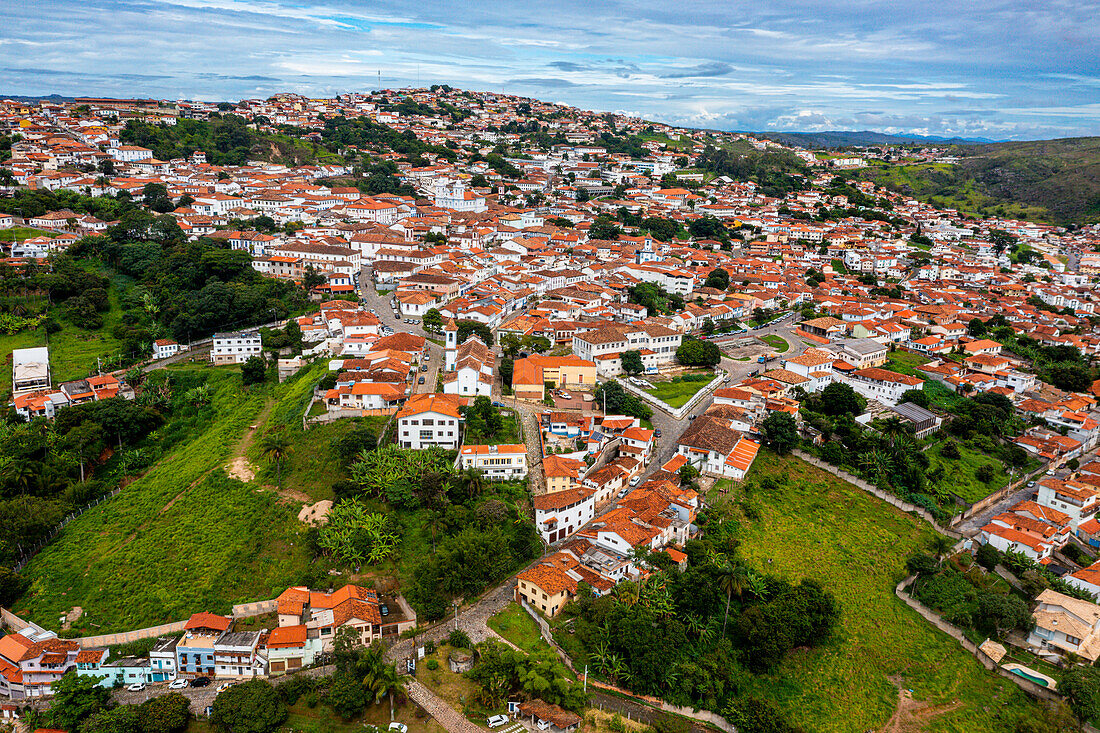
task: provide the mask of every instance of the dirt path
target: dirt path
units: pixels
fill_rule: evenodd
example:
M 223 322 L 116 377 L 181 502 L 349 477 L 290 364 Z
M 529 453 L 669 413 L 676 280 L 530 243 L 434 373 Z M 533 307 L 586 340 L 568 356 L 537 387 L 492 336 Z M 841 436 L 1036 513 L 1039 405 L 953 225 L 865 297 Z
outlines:
M 933 706 L 926 702 L 920 702 L 913 699 L 909 690 L 904 687 L 904 680 L 892 676 L 891 680 L 898 688 L 899 702 L 893 715 L 881 729 L 879 733 L 921 733 L 926 730 L 929 723 L 934 718 L 961 707 L 961 703 L 957 701 L 949 704 Z

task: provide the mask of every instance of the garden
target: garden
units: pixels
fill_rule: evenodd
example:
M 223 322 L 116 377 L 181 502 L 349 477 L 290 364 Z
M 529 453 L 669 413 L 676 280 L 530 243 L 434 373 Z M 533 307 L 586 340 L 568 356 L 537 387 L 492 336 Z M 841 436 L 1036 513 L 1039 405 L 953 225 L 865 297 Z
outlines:
M 666 380 L 658 380 L 651 377 L 646 379 L 654 386 L 643 390 L 673 408 L 679 408 L 686 404 L 715 377 L 713 371 L 696 370 L 682 375 L 674 376 Z

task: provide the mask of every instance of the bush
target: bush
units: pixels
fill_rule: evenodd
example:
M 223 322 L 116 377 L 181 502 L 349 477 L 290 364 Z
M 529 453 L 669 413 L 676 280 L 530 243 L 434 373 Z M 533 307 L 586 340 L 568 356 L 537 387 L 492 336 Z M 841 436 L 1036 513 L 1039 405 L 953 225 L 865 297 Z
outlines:
M 949 441 L 944 444 L 940 450 L 941 457 L 955 460 L 960 458 L 961 456 L 957 443 L 953 441 Z
M 429 670 L 434 671 L 439 668 L 439 661 L 433 658 L 427 661 L 426 665 Z
M 460 629 L 455 629 L 448 635 L 447 643 L 451 646 L 456 648 L 473 649 L 473 645 L 472 641 L 467 633 Z
M 919 553 L 907 559 L 906 566 L 909 572 L 916 575 L 926 575 L 934 573 L 937 568 L 936 559 L 926 553 Z
M 1001 554 L 999 550 L 990 544 L 987 543 L 980 546 L 975 554 L 975 558 L 979 565 L 992 572 L 995 567 L 1001 560 Z

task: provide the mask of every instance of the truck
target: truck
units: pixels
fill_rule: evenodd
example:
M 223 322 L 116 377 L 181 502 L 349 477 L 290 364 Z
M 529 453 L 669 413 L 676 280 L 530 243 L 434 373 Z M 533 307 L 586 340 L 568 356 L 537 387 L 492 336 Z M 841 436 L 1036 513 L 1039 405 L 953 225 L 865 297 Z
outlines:
M 757 359 L 757 363 L 764 364 L 768 363 L 771 360 L 776 358 L 778 354 L 772 353 L 768 354 L 762 355 Z

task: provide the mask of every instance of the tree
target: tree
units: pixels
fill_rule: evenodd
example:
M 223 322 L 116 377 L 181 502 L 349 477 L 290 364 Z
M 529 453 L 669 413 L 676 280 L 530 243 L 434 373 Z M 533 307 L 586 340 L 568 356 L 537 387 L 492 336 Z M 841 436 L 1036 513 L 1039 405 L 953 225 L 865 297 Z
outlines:
M 832 382 L 822 390 L 819 403 L 823 414 L 834 416 L 847 414 L 855 416 L 861 414 L 863 410 L 864 401 L 854 390 L 850 385 L 840 382 Z
M 721 351 L 716 344 L 698 339 L 686 338 L 676 352 L 676 358 L 681 365 L 710 367 L 715 366 L 721 361 Z
M 1074 665 L 1066 669 L 1059 684 L 1059 691 L 1068 699 L 1070 707 L 1080 720 L 1095 723 L 1100 722 L 1100 667 Z
M 960 458 L 961 454 L 958 445 L 955 441 L 951 440 L 944 443 L 940 450 L 941 457 L 956 460 Z
M 596 218 L 591 225 L 588 232 L 590 239 L 603 240 L 617 240 L 621 233 L 621 229 L 608 217 L 601 215 Z
M 594 404 L 605 408 L 605 414 L 611 415 L 616 414 L 627 415 L 647 419 L 652 418 L 652 411 L 641 399 L 625 390 L 620 383 L 614 380 L 610 380 L 599 385 L 594 392 Z
M 255 679 L 231 687 L 214 698 L 210 720 L 215 726 L 230 733 L 273 733 L 287 717 L 286 704 L 273 686 L 265 680 Z
M 799 440 L 796 419 L 787 412 L 774 411 L 761 423 L 761 432 L 763 436 L 765 445 L 780 455 L 785 454 L 798 445 Z
M 266 378 L 267 366 L 266 360 L 261 356 L 251 356 L 241 365 L 242 384 L 247 385 L 256 384 L 264 382 Z
M 487 346 L 491 347 L 494 343 L 494 338 L 491 329 L 485 324 L 471 320 L 461 320 L 456 322 L 457 328 L 457 343 L 461 345 L 471 334 L 476 336 Z
M 1092 382 L 1092 378 L 1089 369 L 1082 364 L 1068 363 L 1054 364 L 1050 369 L 1050 381 L 1054 386 L 1066 391 L 1083 392 L 1089 388 Z
M 137 708 L 139 713 L 139 726 L 142 733 L 176 733 L 185 729 L 189 721 L 189 699 L 178 692 L 174 692 L 148 699 Z
M 986 323 L 979 318 L 975 317 L 968 322 L 968 334 L 975 338 L 981 338 L 985 336 L 987 332 Z
M 302 287 L 308 292 L 312 291 L 313 289 L 322 285 L 326 282 L 326 277 L 317 270 L 315 266 L 311 264 L 307 264 L 304 271 L 302 281 Z
M 621 353 L 622 368 L 625 373 L 632 375 L 640 374 L 645 370 L 640 352 L 636 350 L 629 350 Z
M 425 312 L 423 319 L 423 326 L 425 330 L 434 333 L 441 333 L 443 326 L 443 319 L 439 310 L 434 307 Z
M 983 464 L 976 469 L 975 474 L 976 478 L 983 483 L 990 483 L 995 478 L 996 470 L 992 464 Z
M 996 638 L 1002 638 L 1007 631 L 1015 629 L 1028 632 L 1032 625 L 1032 617 L 1027 604 L 1015 594 L 981 591 L 978 598 L 978 611 L 975 618 L 976 626 Z
M 986 543 L 980 546 L 975 554 L 975 558 L 976 562 L 987 570 L 992 571 L 1001 559 L 1001 554 L 993 545 Z
M 729 287 L 730 279 L 729 273 L 724 268 L 716 268 L 708 274 L 704 286 L 724 291 Z
M 80 733 L 147 733 L 152 733 L 160 729 L 143 727 L 139 714 L 139 705 L 123 705 L 113 709 L 100 711 L 86 718 L 79 729 Z
M 50 727 L 63 730 L 76 731 L 82 721 L 106 708 L 110 700 L 110 693 L 108 689 L 98 685 L 102 678 L 91 675 L 77 675 L 74 669 L 63 675 L 53 686 L 54 694 L 49 713 Z
M 261 450 L 263 454 L 275 462 L 277 474 L 277 487 L 281 492 L 281 477 L 283 462 L 289 453 L 293 450 L 292 443 L 288 436 L 282 431 L 268 433 L 261 442 Z
M 910 389 L 903 392 L 899 401 L 900 403 L 908 402 L 927 409 L 930 403 L 930 399 L 926 393 L 920 389 Z

